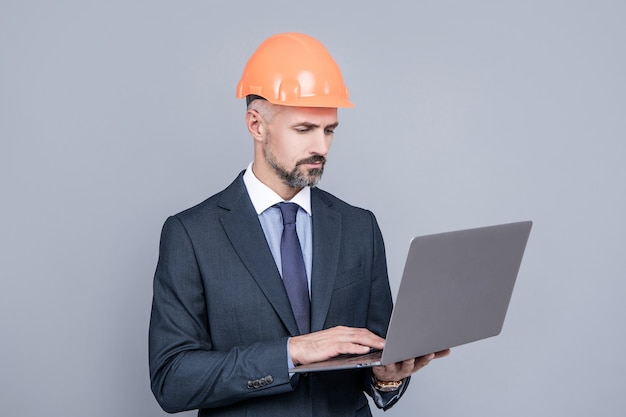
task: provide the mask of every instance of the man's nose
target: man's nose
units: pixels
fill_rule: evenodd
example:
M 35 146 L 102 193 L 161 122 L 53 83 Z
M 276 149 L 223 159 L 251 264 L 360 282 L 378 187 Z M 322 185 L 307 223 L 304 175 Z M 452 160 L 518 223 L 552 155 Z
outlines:
M 311 148 L 311 152 L 318 155 L 326 156 L 328 153 L 331 145 L 332 139 L 332 134 L 327 134 L 324 130 L 320 129 L 320 131 L 315 133 L 314 140 Z

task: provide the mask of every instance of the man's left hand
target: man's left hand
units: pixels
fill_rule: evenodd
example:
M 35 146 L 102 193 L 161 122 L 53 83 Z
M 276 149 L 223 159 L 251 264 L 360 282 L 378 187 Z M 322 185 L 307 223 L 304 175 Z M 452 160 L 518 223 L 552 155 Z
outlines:
M 399 381 L 411 375 L 429 364 L 432 360 L 445 357 L 450 354 L 450 349 L 445 350 L 415 358 L 383 366 L 379 366 L 372 368 L 375 378 L 379 381 Z

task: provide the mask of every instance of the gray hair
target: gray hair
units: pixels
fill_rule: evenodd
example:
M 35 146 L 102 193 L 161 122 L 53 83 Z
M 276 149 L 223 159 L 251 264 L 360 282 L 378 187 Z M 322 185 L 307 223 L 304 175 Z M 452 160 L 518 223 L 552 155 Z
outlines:
M 281 106 L 273 104 L 268 101 L 264 99 L 257 99 L 250 102 L 247 107 L 247 110 L 254 110 L 260 114 L 262 118 L 269 122 L 270 122 L 279 111 Z

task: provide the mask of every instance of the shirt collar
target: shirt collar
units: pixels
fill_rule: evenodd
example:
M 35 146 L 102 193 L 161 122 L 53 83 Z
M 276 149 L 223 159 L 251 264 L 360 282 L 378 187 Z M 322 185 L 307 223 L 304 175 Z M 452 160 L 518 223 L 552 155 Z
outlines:
M 244 173 L 243 180 L 255 210 L 259 215 L 269 208 L 276 204 L 284 201 L 278 194 L 258 179 L 254 174 L 252 170 L 252 163 L 250 163 Z M 307 212 L 311 216 L 311 210 L 310 187 L 305 187 L 289 201 L 297 204 Z

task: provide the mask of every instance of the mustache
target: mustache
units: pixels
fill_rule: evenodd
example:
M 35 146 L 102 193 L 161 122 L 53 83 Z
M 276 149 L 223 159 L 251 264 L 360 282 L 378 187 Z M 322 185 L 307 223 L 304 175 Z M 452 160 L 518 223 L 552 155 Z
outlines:
M 296 167 L 297 166 L 304 164 L 320 163 L 325 164 L 327 159 L 323 156 L 319 155 L 314 155 L 314 156 L 301 160 L 296 163 Z

